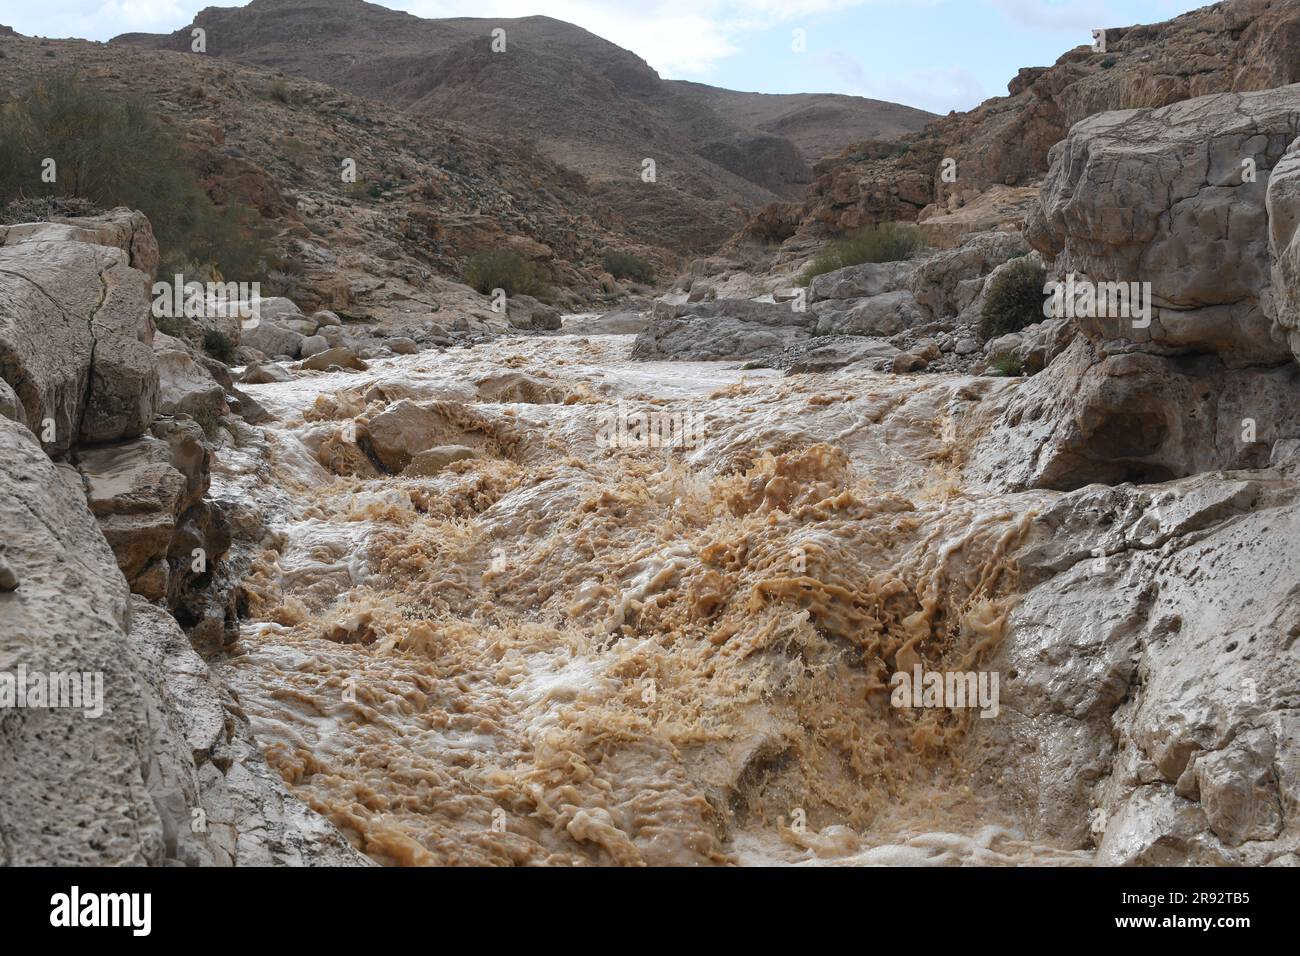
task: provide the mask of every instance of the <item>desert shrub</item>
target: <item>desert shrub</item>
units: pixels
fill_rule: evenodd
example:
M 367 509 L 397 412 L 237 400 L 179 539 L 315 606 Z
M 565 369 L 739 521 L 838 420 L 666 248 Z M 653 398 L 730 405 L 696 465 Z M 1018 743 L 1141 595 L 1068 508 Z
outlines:
M 549 291 L 543 278 L 535 267 L 514 251 L 495 249 L 481 251 L 471 256 L 462 274 L 463 281 L 481 294 L 490 295 L 493 290 L 499 288 L 504 289 L 507 295 L 530 295 L 543 300 L 549 297 Z
M 174 338 L 184 340 L 188 338 L 190 327 L 190 320 L 183 317 L 162 315 L 154 317 L 156 328 L 163 333 Z
M 0 108 L 0 203 L 79 199 L 104 209 L 125 205 L 148 215 L 162 253 L 163 275 L 173 271 L 218 272 L 230 278 L 254 279 L 264 240 L 255 211 L 235 206 L 216 208 L 188 164 L 176 133 L 164 128 L 144 100 L 101 91 L 67 74 L 50 74 L 34 78 L 20 96 Z M 43 160 L 55 159 L 56 182 L 42 182 Z
M 217 329 L 209 329 L 204 332 L 203 339 L 203 349 L 210 356 L 227 365 L 233 364 L 235 359 L 235 347 L 229 336 Z
M 996 357 L 991 364 L 997 375 L 1005 377 L 1016 377 L 1023 374 L 1023 368 L 1021 359 L 1012 353 Z
M 214 437 L 220 427 L 220 422 L 215 414 L 210 408 L 204 407 L 200 407 L 193 412 L 191 416 L 200 426 L 207 437 L 210 438 Z
M 267 98 L 283 103 L 288 104 L 291 99 L 289 88 L 285 80 L 281 79 L 273 79 L 267 83 L 264 91 Z
M 654 265 L 648 260 L 629 252 L 611 251 L 605 254 L 603 258 L 603 265 L 606 271 L 618 279 L 627 279 L 644 284 L 651 284 L 654 280 L 655 274 Z
M 48 221 L 55 218 L 72 218 L 84 216 L 93 216 L 104 211 L 89 201 L 74 197 L 48 196 L 40 197 L 18 197 L 0 209 L 0 224 L 9 224 Z
M 799 280 L 804 286 L 817 276 L 853 265 L 899 261 L 909 258 L 925 245 L 917 228 L 910 226 L 886 223 L 866 227 L 833 240 L 824 251 L 809 264 Z
M 1023 258 L 1015 261 L 991 280 L 981 315 L 980 334 L 985 341 L 1020 330 L 1044 319 L 1043 306 L 1046 297 L 1043 290 L 1046 282 L 1046 268 L 1035 260 Z
M 1115 57 L 1107 57 L 1100 62 L 1101 69 L 1112 69 L 1118 62 Z

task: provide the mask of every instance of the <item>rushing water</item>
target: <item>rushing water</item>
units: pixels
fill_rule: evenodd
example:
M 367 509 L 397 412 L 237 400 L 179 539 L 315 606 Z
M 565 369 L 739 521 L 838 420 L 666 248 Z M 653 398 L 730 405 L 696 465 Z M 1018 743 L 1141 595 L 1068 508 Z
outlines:
M 892 708 L 888 679 L 897 669 L 975 669 L 1001 640 L 1017 584 L 1007 557 L 1039 503 L 1033 496 L 986 499 L 961 484 L 967 447 L 1008 385 L 1002 380 L 848 372 L 784 378 L 774 371 L 740 371 L 721 363 L 631 363 L 629 336 L 502 339 L 489 345 L 375 361 L 367 373 L 306 374 L 289 383 L 247 387 L 278 421 L 221 453 L 213 491 L 266 526 L 246 586 L 249 613 L 237 654 L 224 668 L 269 759 L 298 793 L 383 864 L 1083 863 L 1089 854 L 1026 843 L 971 783 L 964 745 L 972 711 Z M 469 445 L 478 454 L 429 477 L 375 477 L 354 439 L 386 407 L 405 398 L 432 405 L 437 443 Z M 648 447 L 610 422 L 656 421 L 690 447 Z

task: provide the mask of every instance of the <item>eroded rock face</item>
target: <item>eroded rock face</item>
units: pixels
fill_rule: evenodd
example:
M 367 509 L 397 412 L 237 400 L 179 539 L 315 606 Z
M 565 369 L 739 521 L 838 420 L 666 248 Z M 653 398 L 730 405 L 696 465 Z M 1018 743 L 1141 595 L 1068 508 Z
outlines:
M 1262 369 L 1228 369 L 1213 355 L 1161 356 L 1135 350 L 1108 351 L 1080 336 L 1046 371 L 1025 383 L 998 424 L 980 441 L 973 454 L 973 472 L 994 486 L 1075 489 L 1091 483 L 1158 482 L 1219 468 L 1262 467 L 1268 463 L 1274 442 L 1290 437 L 1300 417 L 1300 371 L 1294 364 Z
M 1162 481 L 1212 469 L 1264 466 L 1275 443 L 1300 434 L 1300 385 L 1286 334 L 1295 288 L 1287 257 L 1293 229 L 1288 164 L 1279 165 L 1280 181 L 1269 191 L 1264 185 L 1300 126 L 1300 85 L 1270 91 L 1202 97 L 1158 110 L 1100 114 L 1080 123 L 1057 149 L 1029 235 L 1057 279 L 1097 283 L 1149 283 L 1151 312 L 1084 312 L 1069 319 L 1081 337 L 1013 400 L 1001 422 L 975 452 L 976 468 L 987 479 L 1015 487 L 1077 488 L 1091 482 Z M 1281 257 L 1270 267 L 1270 247 Z
M 47 441 L 45 446 L 54 455 L 68 450 L 73 444 L 114 441 L 142 434 L 155 416 L 159 387 L 151 346 L 154 329 L 148 306 L 148 276 L 132 267 L 129 254 L 120 249 L 67 238 L 68 232 L 94 236 L 93 219 L 88 226 L 78 228 L 51 222 L 11 228 L 0 249 L 0 376 L 8 382 L 25 411 L 25 425 Z
M 0 863 L 7 865 L 97 865 L 355 863 L 360 860 L 334 828 L 292 798 L 253 745 L 246 721 L 167 614 L 132 595 L 85 499 L 79 476 L 70 467 L 54 465 L 25 426 L 0 418 L 0 527 L 6 528 L 6 558 L 21 579 L 17 591 L 0 591 L 0 671 L 7 674 L 64 672 L 89 675 L 89 705 L 81 707 L 6 707 L 0 713 L 5 745 L 0 751 L 0 779 L 5 780 L 5 799 L 0 802 Z
M 847 267 L 817 276 L 809 283 L 808 302 L 814 303 L 826 300 L 855 299 L 897 291 L 902 288 L 913 267 L 913 263 L 904 262 L 870 263 Z
M 817 317 L 816 331 L 819 335 L 834 334 L 889 336 L 922 323 L 924 317 L 913 295 L 907 291 L 891 291 L 853 301 L 829 300 L 814 307 L 813 311 Z
M 970 751 L 984 764 L 978 778 L 995 766 L 1004 805 L 1022 816 L 1031 835 L 1098 847 L 1098 862 L 1113 865 L 1258 865 L 1286 856 L 1300 841 L 1293 810 L 1300 769 L 1285 757 L 1299 730 L 1289 702 L 1299 661 L 1290 647 L 1300 629 L 1295 596 L 1300 583 L 1300 564 L 1277 543 L 1300 535 L 1300 510 L 1293 485 L 1279 485 L 1273 473 L 1244 473 L 1230 480 L 1203 475 L 1153 489 L 1088 487 L 1057 499 L 1040 511 L 1017 558 L 1027 591 L 1012 614 L 1011 637 L 989 665 L 1012 677 L 1003 692 L 1003 719 L 976 728 Z
M 1272 297 L 1265 300 L 1265 305 L 1279 332 L 1285 339 L 1293 355 L 1300 361 L 1300 240 L 1297 236 L 1297 227 L 1300 223 L 1300 140 L 1292 142 L 1269 176 L 1266 197 L 1269 250 L 1272 260 Z
M 936 320 L 958 316 L 976 301 L 989 275 L 1015 255 L 1027 252 L 1023 239 L 1017 234 L 993 231 L 965 237 L 960 244 L 919 261 L 908 277 L 907 286 L 919 306 L 929 319 Z
M 1072 272 L 1098 283 L 1148 283 L 1154 305 L 1148 327 L 1127 317 L 1081 316 L 1076 320 L 1084 333 L 1094 338 L 1121 339 L 1182 351 L 1213 351 L 1231 365 L 1281 362 L 1290 356 L 1285 341 L 1271 335 L 1272 324 L 1262 302 L 1270 285 L 1268 213 L 1265 200 L 1270 173 L 1300 130 L 1300 89 L 1299 85 L 1261 92 L 1202 97 L 1159 109 L 1102 113 L 1080 122 L 1052 152 L 1052 166 L 1043 187 L 1039 212 L 1031 216 L 1027 236 L 1063 277 Z
M 184 351 L 169 349 L 155 352 L 160 384 L 159 411 L 164 414 L 182 413 L 196 417 L 205 416 L 218 417 L 226 413 L 225 389 L 205 367 Z
M 7 226 L 0 225 L 0 245 L 15 245 L 35 238 L 44 241 L 71 241 L 117 248 L 127 253 L 130 265 L 152 279 L 158 270 L 160 255 L 158 245 L 147 217 L 141 212 L 124 207 L 118 207 L 99 216 L 72 218 L 55 218 L 48 222 L 18 224 Z

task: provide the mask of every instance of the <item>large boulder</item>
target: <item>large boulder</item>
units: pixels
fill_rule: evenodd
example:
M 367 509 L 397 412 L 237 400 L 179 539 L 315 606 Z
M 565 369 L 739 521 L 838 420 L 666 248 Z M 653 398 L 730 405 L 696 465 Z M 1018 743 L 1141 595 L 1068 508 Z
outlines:
M 155 352 L 160 384 L 159 411 L 169 415 L 183 413 L 198 418 L 216 418 L 226 413 L 226 390 L 201 363 L 184 350 L 167 349 Z
M 923 313 L 932 321 L 954 318 L 970 307 L 978 298 L 989 275 L 1012 258 L 1028 251 L 1025 242 L 1018 234 L 994 231 L 966 236 L 957 247 L 935 253 L 917 261 L 907 280 L 907 286 Z
M 1282 160 L 1300 125 L 1300 85 L 1254 93 L 1210 95 L 1160 109 L 1101 114 L 1077 124 L 1052 154 L 1053 164 L 1028 235 L 1057 279 L 1096 283 L 1149 283 L 1151 314 L 1099 315 L 1084 310 L 1070 319 L 1079 338 L 1015 397 L 972 459 L 980 475 L 1010 484 L 1072 489 L 1091 482 L 1162 481 L 1213 469 L 1266 466 L 1276 443 L 1300 435 L 1300 382 L 1288 340 L 1297 288 L 1289 265 L 1295 218 L 1293 168 Z M 1279 181 L 1270 191 L 1265 187 L 1276 165 Z
M 160 258 L 159 248 L 148 219 L 143 213 L 124 207 L 118 207 L 100 215 L 85 217 L 54 217 L 50 221 L 0 226 L 0 246 L 20 244 L 34 238 L 44 241 L 70 241 L 118 248 L 127 254 L 129 265 L 152 279 L 158 270 Z
M 1266 199 L 1270 174 L 1300 131 L 1300 84 L 1261 92 L 1205 96 L 1155 110 L 1135 110 L 1098 114 L 1075 125 L 1067 138 L 1051 150 L 1052 165 L 1026 234 L 1061 279 L 1072 273 L 1098 283 L 1148 283 L 1153 304 L 1149 324 L 1124 316 L 1079 316 L 1079 330 L 1095 339 L 1121 339 L 1168 352 L 1213 352 L 1232 365 L 1276 363 L 1291 356 L 1285 340 L 1272 334 L 1272 322 L 1265 307 L 1271 281 L 1269 216 Z
M 61 224 L 33 224 L 20 239 L 0 248 L 0 378 L 5 378 L 23 407 L 29 429 L 47 440 L 46 448 L 61 454 L 75 444 L 113 441 L 141 434 L 153 419 L 158 401 L 159 384 L 151 346 L 154 330 L 149 310 L 147 276 L 131 266 L 129 255 L 120 249 L 68 239 Z
M 507 311 L 509 323 L 517 329 L 538 331 L 547 330 L 558 330 L 561 326 L 561 314 L 558 309 L 543 303 L 531 296 L 520 294 L 508 298 Z
M 857 299 L 895 291 L 903 287 L 914 266 L 911 261 L 868 263 L 846 267 L 814 277 L 809 285 L 808 302 L 813 303 L 833 299 Z
M 883 293 L 851 302 L 831 300 L 817 304 L 813 310 L 817 317 L 817 335 L 843 334 L 887 337 L 922 323 L 924 316 L 912 294 L 904 290 Z
M 241 332 L 241 344 L 258 351 L 270 358 L 287 357 L 291 359 L 299 356 L 303 342 L 307 337 L 279 322 L 263 315 L 256 323 L 247 323 Z

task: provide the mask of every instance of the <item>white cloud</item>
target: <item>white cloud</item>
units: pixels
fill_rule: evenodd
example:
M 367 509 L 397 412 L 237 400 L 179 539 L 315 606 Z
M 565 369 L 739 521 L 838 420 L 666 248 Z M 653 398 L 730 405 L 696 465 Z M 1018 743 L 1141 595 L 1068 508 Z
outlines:
M 817 55 L 817 62 L 835 75 L 844 86 L 843 91 L 865 97 L 901 103 L 938 113 L 972 108 L 989 97 L 983 85 L 973 73 L 960 66 L 915 71 L 882 79 L 870 75 L 858 59 L 841 52 Z
M 741 52 L 746 37 L 773 26 L 806 16 L 834 12 L 885 0 L 647 0 L 643 2 L 610 2 L 606 0 L 549 0 L 544 5 L 546 16 L 574 23 L 611 42 L 635 52 L 667 78 L 698 78 L 710 75 L 722 61 Z M 522 17 L 538 14 L 539 0 L 391 0 L 391 4 L 424 17 Z
M 1055 31 L 1079 31 L 1084 38 L 1079 42 L 1091 42 L 1091 29 L 1117 25 L 1106 3 L 1096 0 L 1064 0 L 1058 3 L 1051 0 L 993 0 L 994 5 L 1015 23 L 1026 27 Z

